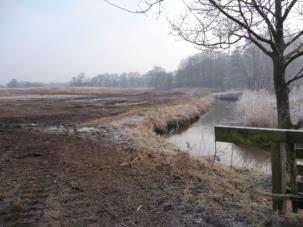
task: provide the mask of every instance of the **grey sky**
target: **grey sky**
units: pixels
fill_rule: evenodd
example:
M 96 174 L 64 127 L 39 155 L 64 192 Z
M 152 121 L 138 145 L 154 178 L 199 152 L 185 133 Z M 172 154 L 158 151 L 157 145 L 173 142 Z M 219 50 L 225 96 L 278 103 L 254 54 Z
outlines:
M 197 52 L 191 45 L 173 36 L 169 35 L 170 29 L 163 14 L 158 21 L 153 13 L 148 16 L 130 14 L 108 5 L 102 0 L 54 0 L 50 1 L 22 0 L 0 0 L 0 27 L 1 31 L 0 42 L 0 83 L 7 83 L 9 79 L 14 78 L 21 80 L 49 82 L 47 81 L 67 81 L 72 77 L 84 71 L 89 77 L 105 72 L 120 73 L 126 71 L 137 71 L 144 73 L 155 65 L 159 65 L 169 70 L 175 70 L 181 59 Z M 180 3 L 176 0 L 168 0 L 165 7 L 169 16 L 176 15 L 180 8 Z M 137 0 L 130 0 L 130 7 L 134 7 Z M 125 1 L 117 0 L 114 2 L 126 5 Z

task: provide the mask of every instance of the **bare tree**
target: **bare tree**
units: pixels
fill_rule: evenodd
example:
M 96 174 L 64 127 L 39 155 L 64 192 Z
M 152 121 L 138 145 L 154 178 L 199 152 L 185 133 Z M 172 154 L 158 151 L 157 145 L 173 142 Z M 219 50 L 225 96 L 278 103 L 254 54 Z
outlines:
M 183 0 L 186 6 L 186 12 L 179 21 L 172 23 L 173 28 L 179 36 L 204 50 L 222 50 L 226 49 L 242 40 L 247 40 L 255 45 L 266 55 L 270 57 L 273 63 L 273 79 L 277 103 L 278 123 L 278 128 L 290 128 L 293 126 L 291 122 L 289 102 L 289 85 L 295 81 L 303 77 L 303 68 L 298 70 L 290 79 L 286 79 L 286 70 L 289 65 L 297 59 L 303 56 L 303 42 L 293 45 L 297 41 L 303 36 L 303 28 L 302 24 L 303 14 L 303 0 L 187 0 Z M 141 13 L 145 13 L 158 4 L 159 10 L 163 0 L 146 0 L 141 2 L 144 6 L 138 10 L 129 12 Z
M 166 72 L 164 68 L 157 66 L 155 66 L 152 70 L 148 71 L 145 75 L 146 78 L 148 78 L 149 84 L 150 86 L 155 88 L 156 89 L 162 89 L 171 87 L 173 84 L 173 76 L 169 73 Z
M 254 90 L 260 90 L 258 89 L 269 88 L 271 91 L 273 88 L 273 83 L 271 75 L 272 75 L 272 64 L 270 60 L 267 56 L 262 53 L 262 51 L 254 45 L 249 44 L 244 46 L 246 47 L 243 49 L 242 58 L 241 56 L 242 62 L 241 61 L 243 70 L 244 68 L 246 79 L 247 87 Z

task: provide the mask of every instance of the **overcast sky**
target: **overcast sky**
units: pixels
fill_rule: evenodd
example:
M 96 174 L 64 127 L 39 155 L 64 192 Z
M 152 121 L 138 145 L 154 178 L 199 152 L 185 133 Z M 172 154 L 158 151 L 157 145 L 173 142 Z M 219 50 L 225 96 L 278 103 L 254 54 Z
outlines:
M 157 21 L 155 13 L 151 13 L 148 17 L 143 15 L 129 14 L 107 4 L 102 0 L 0 0 L 0 27 L 1 31 L 0 42 L 0 83 L 5 84 L 12 78 L 20 80 L 49 82 L 50 81 L 69 81 L 71 77 L 77 75 L 81 72 L 85 72 L 90 77 L 104 72 L 119 73 L 126 71 L 137 71 L 143 73 L 157 65 L 164 67 L 169 71 L 176 69 L 181 59 L 197 52 L 191 45 L 169 34 L 170 29 L 165 19 L 165 13 Z M 179 13 L 181 6 L 178 0 L 167 0 L 165 7 L 167 9 L 166 13 L 170 17 Z M 129 8 L 135 8 L 136 0 L 128 0 Z M 112 0 L 116 3 L 127 5 L 125 0 Z

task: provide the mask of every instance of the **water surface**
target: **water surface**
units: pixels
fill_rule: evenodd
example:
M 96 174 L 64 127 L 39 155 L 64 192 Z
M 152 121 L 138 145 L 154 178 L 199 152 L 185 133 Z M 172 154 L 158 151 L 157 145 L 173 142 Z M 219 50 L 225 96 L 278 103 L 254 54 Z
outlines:
M 258 169 L 269 174 L 271 172 L 270 153 L 261 148 L 246 146 L 239 146 L 229 143 L 219 142 L 215 143 L 214 136 L 214 125 L 230 125 L 234 119 L 234 114 L 233 114 L 235 102 L 233 101 L 229 101 L 217 100 L 215 106 L 208 112 L 201 117 L 198 121 L 185 131 L 180 134 L 173 135 L 168 138 L 169 142 L 174 143 L 180 150 L 189 152 L 194 155 L 201 157 L 214 157 L 224 164 L 251 169 L 251 168 Z

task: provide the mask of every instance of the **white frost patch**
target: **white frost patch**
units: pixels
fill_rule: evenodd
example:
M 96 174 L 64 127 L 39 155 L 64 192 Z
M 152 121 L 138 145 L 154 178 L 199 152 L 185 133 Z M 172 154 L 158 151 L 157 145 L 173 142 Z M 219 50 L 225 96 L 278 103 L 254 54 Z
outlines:
M 63 126 L 53 126 L 48 128 L 47 131 L 53 133 L 61 133 L 78 134 L 76 133 L 83 134 L 95 134 L 106 133 L 109 131 L 103 127 L 82 127 L 77 129 L 67 128 Z
M 55 127 L 50 127 L 46 130 L 53 133 L 63 133 L 69 131 L 63 126 L 53 126 Z
M 80 133 L 88 133 L 88 134 L 101 133 L 99 132 L 105 133 L 108 131 L 102 128 L 92 127 L 83 127 L 76 130 L 76 131 Z

